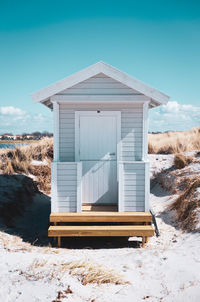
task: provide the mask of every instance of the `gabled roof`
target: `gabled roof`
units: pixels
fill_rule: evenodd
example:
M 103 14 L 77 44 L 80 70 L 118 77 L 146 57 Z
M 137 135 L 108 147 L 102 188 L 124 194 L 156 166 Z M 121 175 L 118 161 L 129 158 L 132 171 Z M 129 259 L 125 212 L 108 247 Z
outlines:
M 84 69 L 61 80 L 51 85 L 36 92 L 31 95 L 34 102 L 38 102 L 45 103 L 49 100 L 49 98 L 58 93 L 73 86 L 90 78 L 101 73 L 129 87 L 150 98 L 155 104 L 155 106 L 166 104 L 170 97 L 163 93 L 158 90 L 151 87 L 123 72 L 103 62 L 99 62 Z

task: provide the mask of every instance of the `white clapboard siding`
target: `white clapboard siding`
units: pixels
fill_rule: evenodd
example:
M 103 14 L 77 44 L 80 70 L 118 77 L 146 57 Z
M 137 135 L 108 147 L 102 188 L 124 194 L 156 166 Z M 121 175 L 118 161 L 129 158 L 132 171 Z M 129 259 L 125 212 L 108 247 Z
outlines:
M 75 147 L 75 117 L 74 110 L 64 110 L 62 104 L 60 107 L 60 112 L 59 117 L 60 115 L 59 124 L 59 148 L 60 152 L 59 157 L 61 161 L 65 161 L 69 162 L 74 161 L 74 156 L 75 150 L 74 145 Z
M 121 162 L 120 165 L 120 171 L 121 175 L 119 184 L 120 188 L 119 189 L 120 193 L 119 197 L 120 199 L 119 203 L 121 204 L 121 211 L 145 211 L 145 204 L 146 190 L 145 186 L 146 182 L 146 175 L 145 171 L 147 163 L 143 162 L 138 163 L 132 162 L 125 163 L 127 162 Z
M 135 95 L 140 94 L 140 93 L 133 89 L 132 89 L 125 85 L 109 77 L 102 74 L 103 75 L 99 76 L 92 77 L 71 87 L 60 92 L 58 93 L 61 95 L 89 95 L 93 94 L 94 95 L 124 95 Z
M 60 109 L 59 115 L 60 117 L 59 124 L 59 139 L 60 161 L 67 162 L 75 162 L 75 110 L 79 111 L 84 110 L 89 111 L 101 109 L 102 110 L 114 110 L 121 111 L 121 153 L 119 159 L 122 161 L 139 161 L 142 159 L 143 137 L 143 106 L 139 104 L 132 105 L 114 104 L 102 104 L 99 109 L 99 106 L 95 104 L 91 104 L 86 107 L 85 105 L 75 104 L 71 105 L 63 103 L 59 105 Z
M 52 169 L 53 173 L 52 178 L 52 183 L 55 182 L 57 186 L 53 186 L 52 197 L 51 195 L 52 201 L 52 212 L 76 212 L 77 210 L 77 200 L 81 198 L 81 197 L 78 190 L 78 181 L 79 183 L 81 176 L 79 172 L 78 174 L 78 166 L 82 164 L 81 163 L 77 163 L 57 162 L 59 163 L 53 162 L 52 165 Z

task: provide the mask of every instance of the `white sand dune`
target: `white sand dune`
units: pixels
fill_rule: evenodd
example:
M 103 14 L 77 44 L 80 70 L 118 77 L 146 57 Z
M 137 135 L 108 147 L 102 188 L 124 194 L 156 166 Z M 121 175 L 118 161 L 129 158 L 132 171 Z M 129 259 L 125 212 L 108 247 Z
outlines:
M 174 213 L 167 210 L 167 206 L 171 203 L 176 196 L 164 191 L 157 183 L 151 191 L 151 206 L 155 213 L 161 237 L 152 237 L 145 249 L 135 247 L 129 243 L 129 247 L 123 244 L 124 240 L 109 248 L 102 243 L 102 248 L 78 248 L 76 244 L 74 248 L 56 249 L 45 247 L 37 247 L 21 241 L 20 238 L 3 232 L 0 233 L 0 301 L 15 302 L 52 301 L 57 299 L 58 291 L 64 291 L 69 285 L 73 293 L 66 293 L 63 298 L 57 300 L 62 302 L 71 301 L 107 302 L 146 301 L 155 302 L 159 301 L 166 302 L 200 302 L 200 233 L 183 233 L 175 223 Z M 81 285 L 80 277 L 70 275 L 68 270 L 59 278 L 51 277 L 53 263 L 55 268 L 60 263 L 65 263 L 70 261 L 79 263 L 85 261 L 86 263 L 103 265 L 121 275 L 130 283 L 121 285 L 109 284 L 93 284 Z M 169 168 L 174 157 L 165 155 L 163 161 L 161 156 L 151 156 L 151 163 L 152 169 L 158 171 Z M 19 219 L 19 226 L 23 227 L 23 222 L 27 221 L 32 215 L 32 207 L 26 213 L 27 217 Z M 38 263 L 35 269 L 34 264 Z

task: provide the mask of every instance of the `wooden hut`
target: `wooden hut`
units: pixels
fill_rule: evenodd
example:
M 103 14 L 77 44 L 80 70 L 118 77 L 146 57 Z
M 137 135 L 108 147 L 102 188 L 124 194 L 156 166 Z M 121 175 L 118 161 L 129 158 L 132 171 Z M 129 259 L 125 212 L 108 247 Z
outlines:
M 144 243 L 148 236 L 153 236 L 153 229 L 151 225 L 151 215 L 149 211 L 149 164 L 147 156 L 148 150 L 148 109 L 167 103 L 169 97 L 161 92 L 147 85 L 103 62 L 99 62 L 91 66 L 45 88 L 32 95 L 34 101 L 39 102 L 53 110 L 54 120 L 54 159 L 52 163 L 52 179 L 51 212 L 50 221 L 55 223 L 49 229 L 49 236 L 57 236 L 59 243 L 62 236 L 142 236 Z M 124 222 L 120 226 L 119 222 Z

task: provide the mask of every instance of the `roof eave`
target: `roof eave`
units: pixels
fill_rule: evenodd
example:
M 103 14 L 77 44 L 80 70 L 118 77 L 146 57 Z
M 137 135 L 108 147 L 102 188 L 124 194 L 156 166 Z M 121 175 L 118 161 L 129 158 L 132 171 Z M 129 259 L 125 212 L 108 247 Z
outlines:
M 103 72 L 107 76 L 112 78 L 141 93 L 155 101 L 158 105 L 162 105 L 167 103 L 169 99 L 169 96 L 163 93 L 156 89 L 155 89 L 125 73 L 103 62 L 99 62 L 90 66 L 59 81 L 55 83 L 32 94 L 31 95 L 34 102 L 40 102 L 42 103 L 54 95 L 65 89 L 69 88 L 98 74 Z

